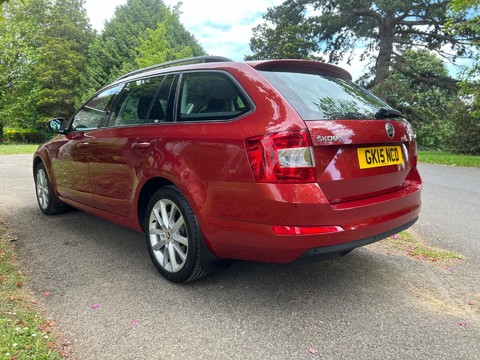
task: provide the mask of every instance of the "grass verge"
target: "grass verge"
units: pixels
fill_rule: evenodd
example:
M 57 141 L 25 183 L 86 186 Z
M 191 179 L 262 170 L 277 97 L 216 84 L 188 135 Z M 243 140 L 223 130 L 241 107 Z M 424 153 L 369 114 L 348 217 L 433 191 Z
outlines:
M 15 254 L 12 239 L 7 235 L 5 226 L 0 221 L 0 359 L 33 359 L 37 360 L 50 359 L 63 359 L 69 356 L 60 349 L 52 332 L 55 326 L 55 322 L 46 320 L 34 307 L 36 301 L 25 289 L 26 280 L 15 263 Z
M 462 259 L 463 257 L 457 253 L 433 247 L 430 246 L 415 237 L 411 233 L 404 231 L 397 235 L 391 236 L 383 241 L 387 246 L 391 247 L 418 259 L 444 264 L 456 260 Z
M 40 145 L 30 144 L 0 144 L 0 155 L 24 154 L 33 154 L 38 147 Z
M 420 162 L 431 163 L 436 164 L 456 166 L 473 167 L 480 168 L 480 156 L 454 154 L 446 152 L 432 151 L 418 151 L 418 157 Z

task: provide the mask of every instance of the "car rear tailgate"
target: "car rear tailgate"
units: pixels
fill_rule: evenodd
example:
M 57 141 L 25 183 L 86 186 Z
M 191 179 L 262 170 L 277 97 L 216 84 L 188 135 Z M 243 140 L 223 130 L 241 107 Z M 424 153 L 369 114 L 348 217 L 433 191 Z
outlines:
M 406 120 L 357 120 L 329 120 L 309 121 L 305 122 L 310 134 L 314 150 L 314 154 L 317 171 L 317 181 L 329 202 L 334 203 L 360 199 L 380 195 L 406 187 L 409 183 L 409 173 L 416 165 L 416 146 L 412 128 Z

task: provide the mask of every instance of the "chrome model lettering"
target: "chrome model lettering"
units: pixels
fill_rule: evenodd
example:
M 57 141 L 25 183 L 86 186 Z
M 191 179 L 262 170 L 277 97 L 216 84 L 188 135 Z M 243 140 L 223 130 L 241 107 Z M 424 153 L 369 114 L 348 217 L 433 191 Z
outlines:
M 321 142 L 325 142 L 342 141 L 343 139 L 343 137 L 341 136 L 324 136 L 318 135 L 316 138 L 317 141 Z

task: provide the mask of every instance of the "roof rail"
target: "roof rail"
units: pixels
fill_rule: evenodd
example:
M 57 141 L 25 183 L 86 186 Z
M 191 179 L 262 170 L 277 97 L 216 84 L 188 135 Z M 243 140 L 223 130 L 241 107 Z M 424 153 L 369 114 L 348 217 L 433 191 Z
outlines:
M 234 61 L 228 58 L 217 56 L 200 56 L 196 57 L 193 57 L 176 60 L 158 64 L 154 65 L 128 73 L 119 77 L 116 81 L 123 79 L 127 77 L 145 72 L 152 70 L 164 68 L 169 67 L 175 65 L 193 63 L 200 63 L 205 62 L 203 63 L 222 62 L 229 62 Z

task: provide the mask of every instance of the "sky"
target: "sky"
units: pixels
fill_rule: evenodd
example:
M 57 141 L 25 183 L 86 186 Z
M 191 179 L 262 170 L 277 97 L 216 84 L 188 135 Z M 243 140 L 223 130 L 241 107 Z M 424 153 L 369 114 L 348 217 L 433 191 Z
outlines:
M 238 61 L 243 60 L 245 55 L 251 54 L 249 43 L 252 33 L 252 28 L 262 22 L 262 15 L 266 13 L 267 8 L 282 4 L 284 0 L 243 0 L 239 1 L 215 0 L 182 0 L 181 13 L 180 19 L 186 29 L 192 33 L 209 55 L 223 56 Z M 125 4 L 127 0 L 86 0 L 85 7 L 93 27 L 99 31 L 101 30 L 105 21 L 113 17 L 116 6 Z M 349 66 L 344 63 L 339 64 L 350 72 L 355 80 L 364 72 L 365 64 L 356 62 L 354 66 Z M 179 0 L 164 0 L 165 5 L 173 7 Z

